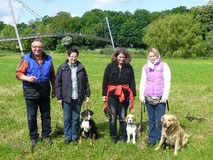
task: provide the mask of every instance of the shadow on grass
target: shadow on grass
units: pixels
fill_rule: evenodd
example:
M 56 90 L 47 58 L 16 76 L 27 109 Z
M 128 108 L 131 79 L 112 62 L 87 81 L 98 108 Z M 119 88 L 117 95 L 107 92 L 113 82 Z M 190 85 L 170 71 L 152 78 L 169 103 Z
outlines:
M 109 136 L 109 126 L 108 119 L 107 121 L 100 123 L 96 123 L 96 125 L 98 133 L 98 139 L 102 138 L 106 136 Z M 64 131 L 63 126 L 62 126 L 58 124 L 56 124 L 56 126 L 52 133 L 51 137 L 54 138 L 62 137 L 64 135 Z M 143 123 L 142 121 L 142 130 L 143 133 L 147 131 L 148 129 L 148 121 L 144 121 Z M 119 128 L 120 128 L 118 125 L 118 134 L 119 132 Z M 141 123 L 139 124 L 136 125 L 139 126 L 141 125 Z M 118 124 L 119 126 L 119 121 Z
M 60 137 L 64 135 L 64 131 L 63 126 L 61 126 L 57 123 L 55 128 L 52 133 L 51 137 L 54 138 Z

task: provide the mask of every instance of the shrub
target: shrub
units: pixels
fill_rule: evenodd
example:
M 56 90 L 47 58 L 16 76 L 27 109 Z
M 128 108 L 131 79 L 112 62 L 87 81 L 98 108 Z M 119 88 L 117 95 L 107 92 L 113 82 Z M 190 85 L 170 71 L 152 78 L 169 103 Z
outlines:
M 211 31 L 206 34 L 206 38 L 204 42 L 205 48 L 206 48 L 206 52 L 205 56 L 208 57 L 213 57 L 213 30 Z
M 100 51 L 100 54 L 112 55 L 114 52 L 114 50 L 112 46 L 110 45 L 106 45 L 105 48 Z
M 57 44 L 56 49 L 56 51 L 59 53 L 63 53 L 67 51 L 65 50 L 67 50 L 65 46 L 63 46 L 61 43 Z

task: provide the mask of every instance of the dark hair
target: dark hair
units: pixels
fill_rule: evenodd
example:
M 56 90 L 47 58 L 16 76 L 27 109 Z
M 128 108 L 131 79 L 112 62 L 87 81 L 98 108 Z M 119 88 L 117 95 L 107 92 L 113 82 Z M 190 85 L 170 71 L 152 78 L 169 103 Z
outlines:
M 68 57 L 69 55 L 70 57 L 71 53 L 76 52 L 78 57 L 79 53 L 79 51 L 75 48 L 70 48 L 67 53 Z
M 125 61 L 126 64 L 130 63 L 131 59 L 132 59 L 130 54 L 128 50 L 124 48 L 119 47 L 117 48 L 116 49 L 111 58 L 112 62 L 112 63 L 116 63 L 117 61 L 117 56 L 121 53 L 125 56 L 126 60 Z

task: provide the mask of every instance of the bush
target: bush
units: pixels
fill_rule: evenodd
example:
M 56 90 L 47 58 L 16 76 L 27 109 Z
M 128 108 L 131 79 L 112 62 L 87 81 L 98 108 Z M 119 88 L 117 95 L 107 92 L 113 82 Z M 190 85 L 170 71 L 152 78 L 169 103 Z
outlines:
M 206 50 L 206 54 L 203 56 L 208 57 L 213 57 L 213 30 L 211 31 L 206 34 L 206 38 L 204 42 L 204 43 Z
M 100 51 L 100 54 L 112 55 L 114 52 L 114 50 L 112 46 L 110 45 L 106 45 L 105 48 Z
M 59 53 L 63 53 L 67 51 L 65 50 L 67 50 L 65 46 L 63 46 L 61 43 L 57 44 L 56 49 L 56 51 Z
M 136 49 L 130 49 L 130 52 L 132 56 L 139 56 L 146 57 L 147 50 L 143 49 L 139 49 L 135 50 Z

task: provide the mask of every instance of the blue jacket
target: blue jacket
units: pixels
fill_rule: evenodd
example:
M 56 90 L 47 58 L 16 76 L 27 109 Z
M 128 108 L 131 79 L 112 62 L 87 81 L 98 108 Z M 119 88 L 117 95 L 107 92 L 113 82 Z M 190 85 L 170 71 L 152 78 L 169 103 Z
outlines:
M 35 76 L 36 78 L 36 79 L 33 83 L 25 81 L 23 81 L 23 85 L 24 93 L 25 98 L 33 99 L 40 98 L 49 97 L 50 95 L 50 86 L 49 82 L 51 78 L 51 72 L 52 58 L 44 53 L 43 51 L 42 56 L 42 60 L 43 58 L 42 66 L 39 66 L 39 65 L 36 58 L 32 52 L 30 52 L 23 56 L 26 61 L 28 65 L 28 67 L 26 71 L 26 76 Z

